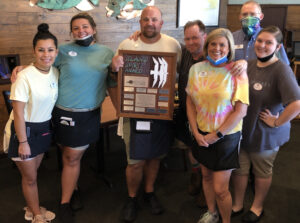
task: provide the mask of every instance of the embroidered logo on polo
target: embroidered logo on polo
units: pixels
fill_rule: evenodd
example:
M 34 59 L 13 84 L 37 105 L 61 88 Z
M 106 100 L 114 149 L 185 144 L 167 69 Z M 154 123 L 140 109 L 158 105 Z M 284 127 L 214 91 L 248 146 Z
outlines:
M 263 87 L 261 83 L 255 83 L 253 86 L 254 89 L 258 91 L 262 90 Z
M 73 57 L 77 56 L 77 52 L 73 51 L 69 51 L 68 54 Z

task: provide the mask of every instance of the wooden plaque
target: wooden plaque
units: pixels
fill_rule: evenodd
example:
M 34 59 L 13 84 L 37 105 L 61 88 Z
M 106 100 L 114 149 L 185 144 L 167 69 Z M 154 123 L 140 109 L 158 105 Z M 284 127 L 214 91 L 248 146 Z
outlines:
M 119 70 L 118 77 L 118 104 L 117 115 L 123 117 L 171 120 L 173 119 L 174 97 L 176 72 L 177 54 L 175 53 L 150 52 L 146 51 L 139 51 L 119 50 L 119 55 L 122 55 L 124 60 L 124 64 L 123 68 Z

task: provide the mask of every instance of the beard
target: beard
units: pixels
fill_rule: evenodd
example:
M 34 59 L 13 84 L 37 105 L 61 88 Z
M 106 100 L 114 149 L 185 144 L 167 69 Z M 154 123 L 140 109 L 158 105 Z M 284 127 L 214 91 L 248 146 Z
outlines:
M 156 37 L 159 33 L 160 32 L 157 32 L 155 28 L 151 27 L 145 27 L 142 33 L 144 37 L 148 38 L 152 38 Z

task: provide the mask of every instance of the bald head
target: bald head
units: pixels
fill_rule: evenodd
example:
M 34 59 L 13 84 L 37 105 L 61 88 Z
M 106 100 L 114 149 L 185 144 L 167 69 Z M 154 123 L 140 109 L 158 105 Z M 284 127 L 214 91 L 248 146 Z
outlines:
M 257 17 L 261 20 L 262 20 L 264 16 L 262 12 L 260 4 L 255 1 L 248 1 L 243 4 L 243 5 L 240 12 L 240 20 L 249 16 Z
M 159 40 L 160 38 L 160 31 L 162 27 L 163 23 L 161 10 L 155 6 L 147 6 L 142 12 L 140 21 L 141 37 L 142 40 L 147 43 L 153 43 Z
M 147 7 L 143 9 L 141 16 L 142 19 L 143 15 L 143 14 L 147 13 L 146 14 L 150 12 L 148 11 L 157 11 L 155 12 L 159 13 L 160 17 L 161 20 L 162 18 L 162 13 L 160 9 L 158 7 L 154 6 L 147 6 Z

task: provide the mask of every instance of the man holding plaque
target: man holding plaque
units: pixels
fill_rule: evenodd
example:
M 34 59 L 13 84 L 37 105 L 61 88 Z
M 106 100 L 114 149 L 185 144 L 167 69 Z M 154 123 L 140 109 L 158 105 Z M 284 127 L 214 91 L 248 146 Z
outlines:
M 160 160 L 166 155 L 171 143 L 172 122 L 167 120 L 147 119 L 125 118 L 120 118 L 118 133 L 122 136 L 126 145 L 127 160 L 128 164 L 126 170 L 126 178 L 129 196 L 123 209 L 121 219 L 127 222 L 131 222 L 135 220 L 137 215 L 137 192 L 144 176 L 144 196 L 145 202 L 149 204 L 151 209 L 151 213 L 156 215 L 163 213 L 164 210 L 154 193 L 154 185 L 158 172 L 160 164 Z M 128 50 L 143 51 L 162 52 L 177 53 L 178 62 L 181 57 L 181 49 L 180 45 L 175 39 L 160 32 L 163 23 L 161 11 L 156 6 L 148 6 L 143 10 L 140 21 L 140 28 L 141 34 L 137 41 L 126 39 L 120 43 L 118 50 Z M 123 56 L 116 55 L 113 59 L 116 66 L 111 69 L 118 72 L 120 67 L 124 66 Z

